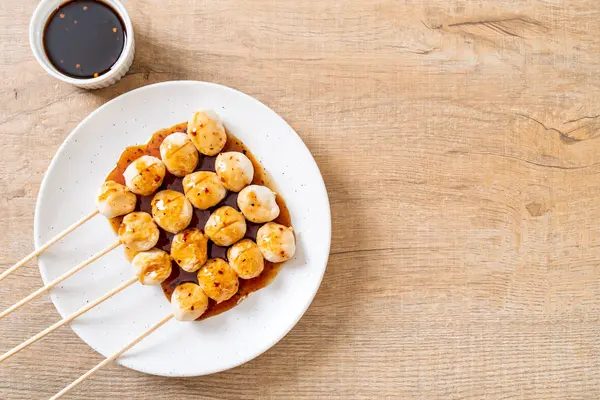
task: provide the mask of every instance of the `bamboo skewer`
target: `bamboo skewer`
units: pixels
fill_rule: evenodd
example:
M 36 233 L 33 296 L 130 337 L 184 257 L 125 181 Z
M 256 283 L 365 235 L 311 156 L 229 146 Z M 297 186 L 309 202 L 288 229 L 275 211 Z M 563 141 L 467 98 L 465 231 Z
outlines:
M 0 281 L 1 281 L 28 262 L 42 253 L 77 228 L 98 214 L 98 210 L 94 210 L 94 211 L 67 228 L 52 239 L 30 254 L 11 267 L 0 275 Z
M 66 324 L 113 296 L 135 283 L 139 278 L 134 277 L 104 295 L 65 318 L 57 322 L 48 328 L 42 331 L 14 348 L 0 356 L 0 363 L 34 343 Z
M 105 249 L 97 253 L 88 259 L 67 272 L 31 294 L 7 309 L 0 314 L 0 319 L 1 319 L 8 315 L 42 294 L 48 291 L 60 283 L 85 267 L 121 245 L 119 240 Z
M 70 384 L 54 396 L 49 399 L 54 400 L 58 399 L 67 393 L 94 374 L 99 370 L 116 359 L 141 341 L 166 323 L 173 318 L 173 314 L 170 314 L 153 326 L 148 330 L 139 336 L 120 350 L 116 352 L 104 360 Z

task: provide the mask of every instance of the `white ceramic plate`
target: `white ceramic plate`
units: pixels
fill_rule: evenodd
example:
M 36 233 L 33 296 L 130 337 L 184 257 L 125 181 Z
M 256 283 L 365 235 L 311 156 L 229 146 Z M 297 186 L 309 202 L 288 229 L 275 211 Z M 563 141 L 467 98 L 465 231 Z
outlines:
M 325 186 L 315 161 L 301 139 L 283 119 L 262 103 L 238 91 L 216 84 L 188 81 L 177 81 L 146 86 L 118 97 L 93 112 L 69 135 L 53 159 L 41 185 L 35 216 L 35 245 L 39 247 L 59 232 L 94 209 L 94 199 L 98 188 L 127 146 L 145 143 L 155 131 L 186 120 L 197 109 L 215 109 L 223 119 L 227 129 L 244 142 L 272 176 L 290 211 L 297 239 L 297 252 L 269 286 L 253 294 L 232 310 L 200 322 L 181 322 L 172 320 L 117 360 L 121 365 L 147 373 L 166 376 L 198 376 L 226 370 L 251 360 L 274 345 L 293 327 L 309 306 L 318 289 L 327 264 L 331 235 L 330 209 Z M 121 348 L 169 313 L 170 306 L 160 287 L 145 287 L 135 284 L 79 318 L 72 325 L 73 330 L 93 349 L 106 356 Z M 63 318 L 133 276 L 132 269 L 119 248 L 70 278 L 52 291 L 51 298 Z M 97 216 L 39 257 L 41 276 L 46 283 L 117 240 L 108 223 L 102 216 Z

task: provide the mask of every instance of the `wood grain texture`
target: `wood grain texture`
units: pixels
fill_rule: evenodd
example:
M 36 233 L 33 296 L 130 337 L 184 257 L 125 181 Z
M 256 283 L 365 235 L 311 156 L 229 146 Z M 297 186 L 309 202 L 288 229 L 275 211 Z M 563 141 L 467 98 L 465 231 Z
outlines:
M 58 82 L 46 75 L 33 59 L 27 43 L 27 23 L 37 1 L 0 2 L 0 208 L 0 268 L 4 270 L 31 251 L 35 200 L 44 171 L 64 137 L 92 110 L 123 92 L 156 82 L 177 79 L 209 80 L 242 90 L 272 107 L 297 130 L 316 158 L 326 181 L 332 206 L 333 240 L 329 265 L 318 296 L 297 326 L 276 347 L 245 365 L 220 374 L 192 379 L 168 379 L 144 375 L 112 364 L 73 392 L 70 398 L 126 399 L 317 399 L 417 398 L 434 399 L 596 399 L 600 397 L 600 177 L 600 3 L 593 0 L 341 0 L 255 1 L 132 0 L 127 3 L 136 29 L 137 55 L 131 71 L 118 85 L 89 93 Z M 102 359 L 66 327 L 11 359 L 0 367 L 0 399 L 48 398 Z M 0 322 L 0 354 L 59 319 L 47 296 Z M 42 283 L 34 262 L 0 284 L 0 308 L 6 307 Z

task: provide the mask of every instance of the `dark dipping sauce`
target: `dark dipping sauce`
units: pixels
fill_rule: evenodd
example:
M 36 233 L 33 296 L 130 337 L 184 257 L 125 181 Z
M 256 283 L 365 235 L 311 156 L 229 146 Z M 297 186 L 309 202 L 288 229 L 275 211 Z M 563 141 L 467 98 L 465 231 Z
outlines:
M 61 6 L 49 17 L 43 33 L 43 44 L 46 55 L 54 67 L 61 73 L 70 77 L 84 79 L 97 77 L 109 71 L 119 58 L 123 50 L 126 38 L 125 25 L 115 11 L 109 6 L 99 1 L 89 0 L 76 0 L 65 3 Z
M 239 279 L 239 288 L 237 293 L 230 299 L 218 304 L 210 298 L 207 310 L 198 320 L 217 315 L 234 307 L 242 300 L 250 294 L 268 285 L 276 276 L 284 263 L 271 263 L 265 259 L 265 267 L 262 273 L 257 277 L 249 280 Z M 160 158 L 160 145 L 167 136 L 176 132 L 186 132 L 187 122 L 156 132 L 146 145 L 128 147 L 122 154 L 115 169 L 107 176 L 106 181 L 112 180 L 121 184 L 125 184 L 123 173 L 129 164 L 145 154 Z M 252 184 L 263 185 L 276 191 L 267 174 L 243 143 L 228 133 L 227 142 L 222 152 L 235 151 L 244 153 L 252 162 L 254 169 L 254 176 Z M 172 272 L 169 278 L 162 283 L 162 288 L 169 302 L 174 289 L 180 284 L 186 282 L 198 283 L 197 272 L 190 272 L 184 271 L 172 260 Z M 188 228 L 196 227 L 204 231 L 205 224 L 212 212 L 221 206 L 228 205 L 239 211 L 237 204 L 237 193 L 228 191 L 227 196 L 216 206 L 207 210 L 194 209 L 194 214 Z M 167 172 L 162 185 L 157 191 L 168 189 L 183 193 L 182 179 Z M 290 215 L 283 199 L 277 194 L 277 203 L 280 209 L 280 214 L 274 222 L 290 227 L 291 223 Z M 227 260 L 227 247 L 217 246 L 209 240 L 208 249 L 208 258 L 220 258 Z M 171 242 L 174 235 L 160 229 L 160 236 L 156 247 L 170 253 Z M 215 171 L 214 165 L 217 158 L 201 155 L 196 171 Z M 154 195 L 148 196 L 137 195 L 138 199 L 136 211 L 143 211 L 151 214 L 151 201 Z M 262 224 L 257 224 L 246 221 L 247 229 L 245 237 L 256 241 L 256 233 Z M 123 217 L 109 219 L 113 228 L 116 233 Z M 129 260 L 133 259 L 134 254 L 126 250 L 126 255 Z

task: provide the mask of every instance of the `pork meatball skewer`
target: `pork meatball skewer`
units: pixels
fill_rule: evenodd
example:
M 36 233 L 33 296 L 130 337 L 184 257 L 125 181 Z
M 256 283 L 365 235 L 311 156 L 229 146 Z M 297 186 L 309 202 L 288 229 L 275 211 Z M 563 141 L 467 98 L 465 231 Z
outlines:
M 94 255 L 88 259 L 34 292 L 5 310 L 0 315 L 0 319 L 15 311 L 32 300 L 47 292 L 54 287 L 82 269 L 100 258 L 116 248 L 122 245 L 135 252 L 142 252 L 152 249 L 157 243 L 159 236 L 159 230 L 149 214 L 142 212 L 132 212 L 124 217 L 118 232 L 119 240 Z
M 265 186 L 255 185 L 250 185 L 240 191 L 237 200 L 237 204 L 246 219 L 254 223 L 264 223 L 272 221 L 278 217 L 280 213 L 279 207 L 276 201 L 276 195 L 272 190 Z
M 156 249 L 152 249 L 148 251 L 138 253 L 132 261 L 132 265 L 136 272 L 136 276 L 123 283 L 103 296 L 90 303 L 17 346 L 4 354 L 0 358 L 0 363 L 51 333 L 62 326 L 68 323 L 113 296 L 127 288 L 138 281 L 143 285 L 158 285 L 168 278 L 171 273 L 172 268 L 171 259 L 167 253 L 161 250 Z M 198 307 L 192 307 L 192 311 L 203 313 L 206 307 L 202 310 Z M 185 307 L 180 307 L 180 313 L 187 315 Z M 184 303 L 189 305 L 189 300 L 196 298 L 189 295 L 190 299 Z
M 157 225 L 166 231 L 175 234 L 186 228 L 191 222 L 193 215 L 193 208 L 190 202 L 182 193 L 171 190 L 163 190 L 155 194 L 151 202 L 152 210 L 152 216 Z
M 198 271 L 197 278 L 200 286 L 206 294 L 209 297 L 218 303 L 228 300 L 236 294 L 239 288 L 239 282 L 238 277 L 235 271 L 227 262 L 220 258 L 214 258 L 207 261 L 205 265 Z
M 218 115 L 213 110 L 207 110 L 203 111 L 198 111 L 194 113 L 188 122 L 187 131 L 188 136 L 194 145 L 201 154 L 209 156 L 214 156 L 221 152 L 227 141 L 227 135 L 224 127 Z
M 150 195 L 156 191 L 161 185 L 166 174 L 166 167 L 162 160 L 153 156 L 144 155 L 133 161 L 125 170 L 123 174 L 127 188 L 132 192 L 139 195 L 146 196 Z
M 206 310 L 208 305 L 208 298 L 200 286 L 193 283 L 183 283 L 178 286 L 173 293 L 171 301 L 172 312 L 163 318 L 158 322 L 121 349 L 111 355 L 74 381 L 49 400 L 57 400 L 94 374 L 102 368 L 116 359 L 161 327 L 174 318 L 180 321 L 193 321 L 200 317 Z
M 166 137 L 160 145 L 160 152 L 161 158 L 167 169 L 170 173 L 178 177 L 183 177 L 193 172 L 196 168 L 199 161 L 199 154 L 191 140 L 185 133 L 179 132 L 175 132 Z
M 135 195 L 128 188 L 113 181 L 106 181 L 101 186 L 96 201 L 96 209 L 73 224 L 61 232 L 49 241 L 22 259 L 0 275 L 0 282 L 28 262 L 41 254 L 46 250 L 79 227 L 97 215 L 101 214 L 108 218 L 124 215 L 134 210 L 137 199 Z
M 199 228 L 189 228 L 173 236 L 171 244 L 170 254 L 174 261 L 184 270 L 188 272 L 196 272 L 205 264 L 208 259 L 208 237 Z
M 225 152 L 218 155 L 215 162 L 215 171 L 225 188 L 234 192 L 240 192 L 244 187 L 248 186 L 252 182 L 254 175 L 254 168 L 249 158 L 241 152 Z
M 256 242 L 265 259 L 270 262 L 277 263 L 283 262 L 288 260 L 294 256 L 296 248 L 295 238 L 293 228 L 272 222 L 269 222 L 258 229 L 257 233 Z
M 208 219 L 205 225 L 204 231 L 209 238 L 218 246 L 230 246 L 243 238 L 247 229 L 246 221 L 244 217 L 240 212 L 229 206 L 222 206 L 213 212 Z
M 230 265 L 240 279 L 251 279 L 260 275 L 264 269 L 264 257 L 257 244 L 249 239 L 242 239 L 229 248 L 227 252 L 227 257 Z
M 185 176 L 182 181 L 184 192 L 186 197 L 191 203 L 195 207 L 202 210 L 205 210 L 214 206 L 221 202 L 227 195 L 227 190 L 222 184 L 216 173 L 208 171 L 198 171 Z

